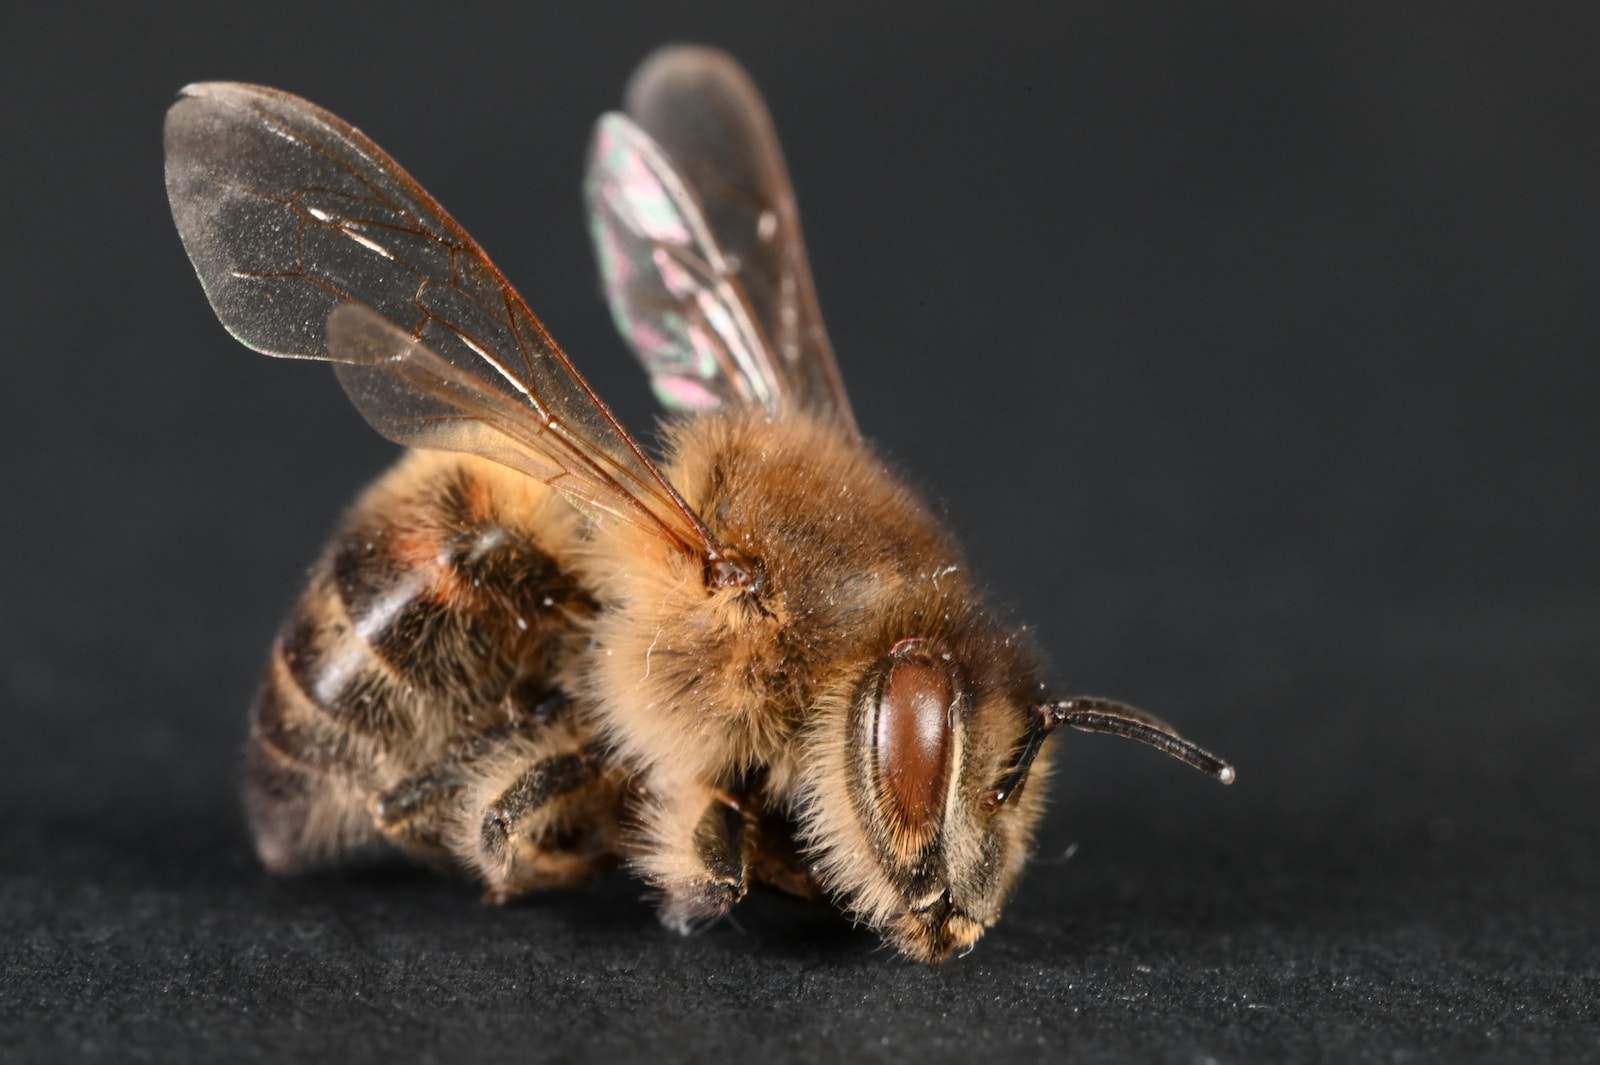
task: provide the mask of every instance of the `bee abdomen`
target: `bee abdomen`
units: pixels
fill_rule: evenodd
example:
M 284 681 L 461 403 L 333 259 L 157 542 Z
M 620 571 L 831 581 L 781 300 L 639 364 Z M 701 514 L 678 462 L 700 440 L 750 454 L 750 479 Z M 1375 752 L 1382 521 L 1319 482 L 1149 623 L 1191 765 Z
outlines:
M 320 702 L 305 688 L 280 640 L 274 644 L 272 658 L 253 708 L 253 734 L 256 742 L 272 756 L 273 761 L 320 772 L 337 771 L 353 776 L 359 774 L 366 760 L 354 747 L 362 741 L 362 733 L 352 728 L 324 703 Z
M 359 749 L 363 740 L 324 716 L 299 690 L 275 647 L 273 661 L 253 706 L 252 737 L 245 764 L 245 803 L 258 854 L 268 868 L 281 872 L 294 871 L 373 842 L 376 835 L 364 814 L 362 797 L 371 777 L 372 751 Z
M 593 606 L 542 545 L 528 514 L 502 514 L 495 477 L 464 462 L 414 455 L 381 480 L 353 510 L 322 557 L 273 647 L 272 662 L 254 713 L 255 739 L 276 758 L 316 772 L 333 772 L 372 788 L 385 787 L 438 754 L 451 742 L 506 722 L 518 714 L 513 692 L 547 690 L 578 618 Z

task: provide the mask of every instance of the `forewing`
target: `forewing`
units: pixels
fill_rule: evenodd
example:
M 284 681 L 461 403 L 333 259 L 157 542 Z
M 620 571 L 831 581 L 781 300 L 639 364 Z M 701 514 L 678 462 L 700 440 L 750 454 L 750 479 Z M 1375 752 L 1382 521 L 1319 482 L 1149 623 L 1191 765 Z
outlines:
M 708 532 L 597 396 L 481 248 L 395 161 L 352 126 L 296 96 L 264 87 L 214 82 L 188 87 L 166 116 L 167 191 L 179 232 L 209 299 L 226 328 L 243 343 L 265 354 L 346 362 L 340 378 L 374 426 L 403 443 L 479 453 L 533 473 L 588 507 L 651 524 L 687 549 L 716 553 Z
M 640 67 L 626 92 L 630 121 L 611 114 L 600 121 L 588 175 L 591 216 L 604 281 L 618 325 L 640 356 L 670 407 L 702 406 L 733 402 L 758 404 L 773 412 L 796 406 L 833 417 L 855 434 L 855 423 L 818 306 L 803 243 L 795 199 L 769 115 L 750 78 L 728 55 L 714 49 L 680 45 L 657 52 Z
M 358 302 L 337 305 L 329 318 L 326 341 L 337 379 L 357 409 L 384 437 L 408 447 L 463 452 L 484 456 L 550 485 L 586 511 L 654 531 L 660 528 L 656 517 L 636 495 L 618 492 L 614 482 L 585 459 L 584 445 L 571 439 L 559 419 L 544 423 L 527 417 L 527 408 L 477 376 L 444 359 L 413 336 Z

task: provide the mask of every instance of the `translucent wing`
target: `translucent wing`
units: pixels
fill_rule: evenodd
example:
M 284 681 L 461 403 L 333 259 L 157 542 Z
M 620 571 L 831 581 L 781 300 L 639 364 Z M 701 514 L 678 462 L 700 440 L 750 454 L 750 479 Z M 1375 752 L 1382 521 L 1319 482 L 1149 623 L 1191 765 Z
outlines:
M 373 426 L 401 444 L 479 453 L 545 480 L 583 507 L 653 529 L 687 549 L 716 557 L 716 545 L 702 523 L 624 430 L 480 247 L 398 164 L 359 131 L 299 97 L 259 86 L 213 82 L 189 87 L 168 112 L 165 130 L 168 194 L 177 227 L 213 308 L 236 339 L 265 354 L 335 361 L 344 387 Z
M 759 405 L 774 414 L 797 407 L 834 417 L 856 434 L 856 426 L 820 313 L 801 237 L 797 206 L 769 115 L 748 76 L 728 55 L 713 49 L 680 45 L 653 54 L 634 75 L 627 93 L 628 116 L 604 115 L 597 128 L 585 187 L 604 286 L 618 326 L 642 360 L 663 403 L 674 409 L 697 409 L 731 403 Z
M 514 400 L 480 376 L 460 368 L 360 302 L 335 306 L 327 326 L 327 344 L 337 377 L 350 399 L 371 425 L 391 440 L 415 448 L 467 452 L 485 457 L 552 485 L 588 513 L 622 521 L 650 531 L 667 532 L 645 498 L 621 488 L 618 478 L 607 475 L 606 467 L 589 461 L 590 447 L 573 437 L 559 417 L 545 422 L 529 418 L 527 406 Z

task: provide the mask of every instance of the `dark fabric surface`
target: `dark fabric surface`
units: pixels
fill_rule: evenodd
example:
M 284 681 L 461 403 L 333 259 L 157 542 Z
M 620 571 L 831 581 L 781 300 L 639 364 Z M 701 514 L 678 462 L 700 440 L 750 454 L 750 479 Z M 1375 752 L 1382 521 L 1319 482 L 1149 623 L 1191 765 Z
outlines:
M 115 21 L 52 9 L 14 26 L 5 76 L 6 346 L 0 783 L 0 1060 L 984 1060 L 1576 1060 L 1600 1056 L 1600 723 L 1595 287 L 1600 150 L 1591 7 L 1169 10 L 872 14 L 794 9 L 511 11 L 405 17 L 278 4 Z M 648 426 L 649 404 L 598 299 L 576 194 L 587 127 L 650 46 L 668 39 L 710 39 L 739 53 L 769 93 L 796 177 L 822 297 L 863 426 L 948 512 L 997 602 L 1033 624 L 1064 685 L 1137 700 L 1236 761 L 1241 777 L 1229 791 L 1128 744 L 1070 735 L 1039 854 L 1005 917 L 971 956 L 932 971 L 901 962 L 824 909 L 753 896 L 730 922 L 688 940 L 664 934 L 626 876 L 508 910 L 480 906 L 471 887 L 395 866 L 301 880 L 271 880 L 251 860 L 233 790 L 245 708 L 274 625 L 338 509 L 392 454 L 360 425 L 323 368 L 271 363 L 234 347 L 209 314 L 172 230 L 160 184 L 159 119 L 181 83 L 220 76 L 278 83 L 343 113 L 395 153 L 478 235 L 628 422 Z

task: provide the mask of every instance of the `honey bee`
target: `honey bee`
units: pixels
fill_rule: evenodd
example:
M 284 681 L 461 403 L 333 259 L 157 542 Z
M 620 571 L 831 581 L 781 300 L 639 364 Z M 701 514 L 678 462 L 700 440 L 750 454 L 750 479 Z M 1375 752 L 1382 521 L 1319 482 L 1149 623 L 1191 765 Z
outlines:
M 789 180 L 768 113 L 746 73 L 722 52 L 677 46 L 652 55 L 630 81 L 626 111 L 599 119 L 585 185 L 603 284 L 616 322 L 671 416 L 659 462 L 627 432 L 485 252 L 402 167 L 354 127 L 304 100 L 271 88 L 218 82 L 188 86 L 165 119 L 166 185 L 177 228 L 214 311 L 239 342 L 271 356 L 328 360 L 353 404 L 380 433 L 410 449 L 346 514 L 277 637 L 251 715 L 243 794 L 256 850 L 269 871 L 288 872 L 385 847 L 477 878 L 494 902 L 573 883 L 621 859 L 657 892 L 663 924 L 686 933 L 727 914 L 755 882 L 830 899 L 906 956 L 930 963 L 971 947 L 996 920 L 1029 855 L 1055 732 L 1062 725 L 1139 740 L 1229 784 L 1234 769 L 1147 713 L 1105 698 L 1049 696 L 1029 642 L 986 610 L 951 535 L 860 436 L 818 307 Z

